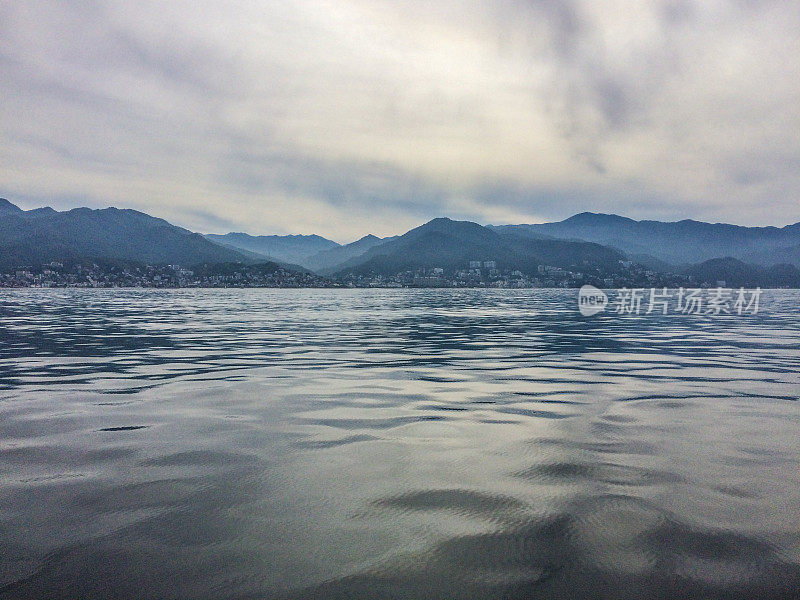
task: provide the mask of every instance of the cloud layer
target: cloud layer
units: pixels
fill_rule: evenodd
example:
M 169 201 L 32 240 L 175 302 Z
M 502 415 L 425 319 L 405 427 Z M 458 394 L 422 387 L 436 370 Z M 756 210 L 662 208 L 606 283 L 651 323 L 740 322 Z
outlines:
M 642 218 L 691 218 L 752 224 L 782 224 L 800 220 L 800 9 L 791 1 L 604 1 L 498 0 L 494 2 L 354 0 L 283 2 L 94 1 L 54 2 L 29 1 L 0 3 L 0 131 L 1 193 L 25 206 L 117 205 L 138 208 L 197 230 L 322 234 L 344 242 L 366 233 L 395 234 L 435 216 L 446 215 L 493 223 L 551 220 L 583 210 L 614 212 Z

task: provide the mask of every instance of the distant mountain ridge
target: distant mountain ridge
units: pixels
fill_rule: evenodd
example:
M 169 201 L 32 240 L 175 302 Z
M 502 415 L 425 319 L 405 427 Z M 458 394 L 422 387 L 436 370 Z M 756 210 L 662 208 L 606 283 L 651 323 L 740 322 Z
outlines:
M 391 274 L 400 271 L 424 268 L 468 269 L 471 261 L 489 262 L 493 261 L 498 269 L 513 269 L 531 273 L 535 272 L 540 265 L 565 266 L 569 265 L 600 266 L 613 269 L 626 257 L 618 251 L 593 243 L 558 240 L 536 240 L 514 235 L 503 235 L 476 223 L 465 221 L 455 221 L 448 218 L 437 218 L 394 239 L 373 247 L 360 256 L 350 260 L 340 266 L 338 273 L 372 273 Z
M 340 247 L 338 243 L 318 235 L 266 235 L 254 236 L 239 232 L 233 232 L 225 234 L 205 234 L 206 238 L 212 241 L 225 246 L 258 254 L 267 259 L 303 265 L 305 259 L 323 251 Z
M 356 241 L 348 244 L 324 250 L 304 259 L 302 264 L 313 271 L 323 274 L 328 274 L 347 261 L 354 259 L 362 255 L 366 252 L 375 247 L 397 238 L 397 236 L 385 238 L 380 238 L 371 234 L 369 234 Z
M 11 215 L 16 214 L 18 215 L 27 212 L 4 198 L 0 198 L 0 215 Z
M 59 212 L 48 207 L 25 211 L 4 199 L 0 204 L 0 268 L 22 267 L 50 262 L 74 261 L 97 258 L 156 264 L 173 264 L 192 265 L 200 263 L 237 262 L 253 262 L 239 252 L 214 244 L 198 234 L 173 225 L 164 220 L 134 210 L 113 208 L 99 209 L 80 208 Z
M 440 217 L 400 235 L 384 239 L 370 234 L 344 246 L 318 235 L 254 236 L 242 233 L 203 236 L 135 210 L 111 208 L 100 209 L 78 208 L 60 212 L 48 207 L 24 210 L 5 199 L 0 199 L 0 269 L 11 269 L 56 262 L 97 260 L 185 266 L 276 262 L 281 268 L 297 271 L 305 269 L 335 277 L 388 276 L 414 271 L 422 273 L 439 268 L 457 271 L 471 268 L 470 263 L 479 262 L 485 268 L 541 275 L 543 266 L 599 276 L 619 273 L 635 262 L 639 271 L 682 274 L 703 282 L 726 281 L 730 286 L 741 282 L 780 286 L 800 286 L 800 223 L 783 227 L 750 227 L 686 220 L 675 222 L 639 221 L 611 214 L 582 213 L 558 222 L 540 224 L 488 226 Z
M 717 223 L 708 223 L 691 220 L 668 222 L 645 220 L 639 221 L 616 215 L 583 212 L 562 221 L 539 224 L 489 226 L 496 231 L 532 237 L 548 237 L 562 239 L 576 239 L 594 242 L 617 248 L 629 255 L 654 258 L 672 265 L 682 265 L 696 263 L 716 258 L 731 257 L 747 262 L 768 266 L 778 262 L 786 262 L 800 266 L 800 223 L 780 227 L 749 227 Z

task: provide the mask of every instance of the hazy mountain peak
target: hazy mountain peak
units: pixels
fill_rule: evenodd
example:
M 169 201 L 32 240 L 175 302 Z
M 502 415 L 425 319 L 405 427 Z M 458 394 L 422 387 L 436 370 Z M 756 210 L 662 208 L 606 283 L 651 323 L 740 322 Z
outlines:
M 25 211 L 26 215 L 36 217 L 47 216 L 51 216 L 57 214 L 56 210 L 50 207 L 42 207 L 38 208 Z
M 638 221 L 622 216 L 584 212 L 562 221 L 531 225 L 507 225 L 493 228 L 496 232 L 530 237 L 547 236 L 553 238 L 589 241 L 620 249 L 631 256 L 648 257 L 667 264 L 676 265 L 692 264 L 720 257 L 733 257 L 747 262 L 768 265 L 778 262 L 800 265 L 800 226 L 794 225 L 780 228 L 772 227 L 750 227 L 720 223 L 710 223 L 688 219 L 670 222 L 651 220 Z
M 241 232 L 231 232 L 223 235 L 217 234 L 206 234 L 206 238 L 220 244 L 242 250 L 255 253 L 279 261 L 304 265 L 305 260 L 321 251 L 339 247 L 338 243 L 315 234 L 271 235 L 254 236 Z
M 6 200 L 0 206 L 7 214 L 18 214 L 23 218 L 4 219 L 0 234 L 0 268 L 40 265 L 52 261 L 62 262 L 89 259 L 138 262 L 152 264 L 178 264 L 189 266 L 202 263 L 239 262 L 247 260 L 240 252 L 221 247 L 185 229 L 174 226 L 164 220 L 135 210 L 114 208 L 94 209 L 83 207 L 61 212 L 48 207 L 23 212 Z
M 219 238 L 223 237 L 249 239 L 270 240 L 321 240 L 331 244 L 337 244 L 328 239 L 316 234 L 289 234 L 283 235 L 275 234 L 253 235 L 243 232 L 229 232 L 225 234 L 207 234 L 206 237 Z
M 628 223 L 635 223 L 636 221 L 627 217 L 623 217 L 615 214 L 599 213 L 595 213 L 586 211 L 577 214 L 562 221 L 560 223 L 576 225 L 591 225 L 600 224 L 604 225 Z
M 20 208 L 6 199 L 4 198 L 0 198 L 0 214 L 14 214 L 23 213 L 24 211 Z
M 472 263 L 479 262 L 487 269 L 515 269 L 529 274 L 536 272 L 540 265 L 562 266 L 600 264 L 614 269 L 625 256 L 615 250 L 591 243 L 543 239 L 537 240 L 515 235 L 501 235 L 490 228 L 470 221 L 457 221 L 447 218 L 436 218 L 390 241 L 386 241 L 340 266 L 338 273 L 357 276 L 368 274 L 379 274 L 388 276 L 417 269 L 442 269 L 463 270 L 473 268 Z
M 454 220 L 447 217 L 437 217 L 414 229 L 412 229 L 410 233 L 414 231 L 456 231 L 479 230 L 490 231 L 485 227 L 475 222 L 460 220 Z

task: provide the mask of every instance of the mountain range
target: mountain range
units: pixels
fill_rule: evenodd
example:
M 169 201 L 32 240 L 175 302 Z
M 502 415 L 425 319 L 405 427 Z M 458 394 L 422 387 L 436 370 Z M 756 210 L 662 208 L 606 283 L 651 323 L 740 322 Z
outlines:
M 254 236 L 238 232 L 232 232 L 223 235 L 217 234 L 206 234 L 206 238 L 224 246 L 253 253 L 261 257 L 281 262 L 303 264 L 308 258 L 321 252 L 339 247 L 339 244 L 318 235 L 266 235 Z
M 356 259 L 376 247 L 380 246 L 397 238 L 397 236 L 382 238 L 369 234 L 354 242 L 325 250 L 312 255 L 303 260 L 302 264 L 311 270 L 323 274 L 329 274 L 335 271 L 350 260 Z
M 575 266 L 596 266 L 608 269 L 619 269 L 619 263 L 627 258 L 619 251 L 590 242 L 547 239 L 536 239 L 510 234 L 501 234 L 476 223 L 445 218 L 437 218 L 396 238 L 372 247 L 362 254 L 351 259 L 339 266 L 339 272 L 347 273 L 388 275 L 401 271 L 436 268 L 453 269 L 464 269 L 473 261 L 493 261 L 497 269 L 516 270 L 528 273 L 535 272 L 540 264 L 560 267 Z
M 687 220 L 675 222 L 639 221 L 615 215 L 583 213 L 555 223 L 485 226 L 472 222 L 438 218 L 398 236 L 382 238 L 370 234 L 344 246 L 318 235 L 254 236 L 243 233 L 201 235 L 136 210 L 111 208 L 94 210 L 83 207 L 60 212 L 48 207 L 25 211 L 5 199 L 0 199 L 0 269 L 7 270 L 56 261 L 111 260 L 151 264 L 197 265 L 223 263 L 257 264 L 272 261 L 288 269 L 307 270 L 330 276 L 381 276 L 422 269 L 466 269 L 471 261 L 492 262 L 497 270 L 513 270 L 529 274 L 544 266 L 588 272 L 615 273 L 632 261 L 655 271 L 690 274 L 702 281 L 769 282 L 773 285 L 800 285 L 800 223 L 783 227 L 749 227 Z
M 67 262 L 94 258 L 154 264 L 188 264 L 234 262 L 252 262 L 252 258 L 244 255 L 240 252 L 209 241 L 201 235 L 173 225 L 164 220 L 134 210 L 110 208 L 96 210 L 80 208 L 59 212 L 49 207 L 25 211 L 4 199 L 0 199 L 0 268 L 9 269 L 56 261 Z
M 748 227 L 718 223 L 708 223 L 689 220 L 666 222 L 647 220 L 638 221 L 615 215 L 584 212 L 559 222 L 525 225 L 506 225 L 493 227 L 495 231 L 539 238 L 577 239 L 594 242 L 617 248 L 640 262 L 663 263 L 674 266 L 685 265 L 722 257 L 730 257 L 765 266 L 777 263 L 790 263 L 800 267 L 800 222 L 783 227 Z

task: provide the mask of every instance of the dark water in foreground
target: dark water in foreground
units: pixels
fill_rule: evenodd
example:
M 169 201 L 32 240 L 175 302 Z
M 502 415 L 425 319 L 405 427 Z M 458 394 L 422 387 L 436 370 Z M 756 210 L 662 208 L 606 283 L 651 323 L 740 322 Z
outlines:
M 800 582 L 800 292 L 768 292 L 758 316 L 578 316 L 574 291 L 293 290 L 69 291 L 24 290 L 0 294 L 0 598 L 799 598 Z

